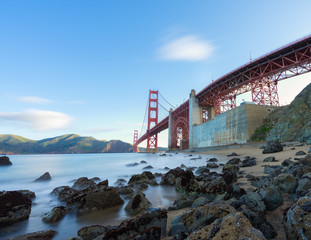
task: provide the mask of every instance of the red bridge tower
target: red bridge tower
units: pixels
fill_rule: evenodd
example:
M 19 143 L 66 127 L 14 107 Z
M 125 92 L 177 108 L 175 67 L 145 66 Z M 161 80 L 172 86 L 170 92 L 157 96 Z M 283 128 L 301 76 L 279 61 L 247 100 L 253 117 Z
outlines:
M 154 151 L 158 151 L 158 145 L 157 138 L 157 134 L 150 136 L 149 132 L 154 126 L 158 124 L 158 91 L 154 91 L 150 90 L 149 93 L 149 100 L 148 115 L 148 119 L 147 138 L 147 152 Z

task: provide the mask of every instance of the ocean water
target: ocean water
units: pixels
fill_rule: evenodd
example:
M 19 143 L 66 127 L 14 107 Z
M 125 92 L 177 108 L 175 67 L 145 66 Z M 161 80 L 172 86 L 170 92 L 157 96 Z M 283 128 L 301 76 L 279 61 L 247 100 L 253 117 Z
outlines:
M 49 229 L 53 229 L 59 232 L 54 239 L 65 239 L 77 235 L 77 230 L 84 226 L 95 224 L 108 225 L 114 225 L 121 221 L 129 218 L 124 209 L 128 201 L 127 199 L 123 205 L 105 210 L 93 212 L 78 216 L 73 212 L 69 213 L 59 222 L 55 224 L 47 224 L 42 221 L 42 215 L 50 210 L 54 207 L 64 205 L 64 203 L 58 201 L 54 196 L 50 194 L 55 187 L 67 185 L 72 186 L 75 179 L 82 177 L 87 177 L 89 178 L 98 177 L 102 180 L 108 179 L 110 186 L 114 186 L 117 179 L 122 178 L 128 181 L 132 175 L 143 172 L 143 167 L 150 165 L 154 168 L 147 171 L 163 173 L 167 172 L 164 167 L 174 168 L 182 165 L 198 167 L 206 164 L 206 160 L 212 157 L 217 157 L 222 163 L 222 159 L 218 156 L 211 156 L 202 155 L 202 159 L 192 160 L 189 154 L 169 154 L 165 157 L 158 154 L 135 153 L 107 154 L 64 154 L 42 155 L 11 155 L 9 157 L 13 165 L 9 166 L 0 167 L 0 191 L 5 190 L 19 190 L 26 189 L 36 193 L 36 197 L 33 201 L 30 218 L 6 227 L 0 227 L 0 239 L 8 239 L 18 235 Z M 151 203 L 153 207 L 159 207 L 166 208 L 171 205 L 179 196 L 174 187 L 168 186 L 150 186 L 144 192 Z M 41 176 L 44 172 L 49 172 L 52 178 L 52 181 L 42 182 L 34 182 L 35 179 Z M 126 165 L 133 163 L 139 163 L 143 160 L 147 161 L 147 164 L 141 164 L 131 167 Z M 159 183 L 161 179 L 157 179 Z

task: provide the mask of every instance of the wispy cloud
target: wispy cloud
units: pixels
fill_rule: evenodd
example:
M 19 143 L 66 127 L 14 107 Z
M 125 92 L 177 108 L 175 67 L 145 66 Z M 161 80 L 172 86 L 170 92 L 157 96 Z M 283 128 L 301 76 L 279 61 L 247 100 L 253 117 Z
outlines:
M 172 40 L 168 42 L 163 46 L 158 49 L 157 53 L 159 58 L 163 60 L 168 60 L 172 61 L 176 60 L 185 61 L 199 61 L 204 60 L 210 57 L 214 49 L 214 47 L 207 41 L 200 39 L 200 37 L 195 35 L 189 35 Z
M 33 96 L 24 96 L 17 99 L 23 102 L 33 103 L 38 104 L 44 104 L 52 102 L 52 100 L 44 98 Z
M 36 109 L 31 109 L 21 112 L 0 112 L 0 120 L 7 121 L 16 121 L 28 124 L 32 128 L 37 131 L 46 131 L 51 130 L 62 129 L 66 128 L 72 121 L 74 119 L 70 116 L 66 114 L 60 112 L 40 110 Z

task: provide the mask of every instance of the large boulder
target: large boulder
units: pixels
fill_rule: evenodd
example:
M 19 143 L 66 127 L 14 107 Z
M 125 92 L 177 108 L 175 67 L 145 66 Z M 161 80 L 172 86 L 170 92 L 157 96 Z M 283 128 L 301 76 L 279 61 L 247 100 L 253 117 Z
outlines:
M 262 196 L 259 193 L 255 192 L 247 192 L 246 194 L 241 197 L 242 202 L 248 206 L 248 207 L 257 211 L 261 213 L 264 213 L 266 209 L 266 207 L 263 200 Z
M 282 192 L 291 194 L 292 193 L 293 193 L 295 185 L 296 185 L 296 180 L 293 175 L 284 173 L 279 175 L 273 179 L 273 184 L 277 186 Z
M 184 212 L 182 216 L 182 221 L 188 232 L 191 232 L 196 231 L 207 225 L 212 223 L 213 222 L 217 219 L 221 218 L 230 213 L 236 211 L 233 207 L 228 204 L 224 202 L 212 202 L 209 204 L 205 205 L 195 208 L 195 209 Z
M 109 231 L 103 236 L 102 240 L 112 240 L 135 239 L 160 239 L 161 236 L 154 238 L 135 238 L 133 237 L 141 234 L 139 233 L 144 233 L 148 229 L 156 227 L 156 228 L 160 229 L 160 234 L 165 236 L 166 232 L 167 218 L 167 214 L 166 210 L 160 210 L 147 212 L 142 215 L 129 220 L 124 221 L 115 229 Z
M 132 176 L 128 182 L 128 184 L 132 184 L 134 185 L 138 184 L 147 183 L 149 182 L 149 179 L 147 175 L 143 174 L 136 174 L 132 175 Z
M 277 233 L 273 227 L 266 219 L 265 215 L 256 211 L 252 209 L 251 209 L 244 204 L 239 207 L 235 209 L 243 213 L 248 219 L 252 225 L 254 227 L 261 231 L 267 239 L 274 239 L 277 235 Z
M 12 165 L 12 163 L 9 159 L 9 157 L 5 156 L 1 156 L 0 159 L 0 166 L 5 166 Z
M 232 164 L 228 164 L 228 163 L 224 165 L 222 172 L 223 172 L 222 176 L 225 181 L 227 185 L 229 185 L 235 182 L 237 182 L 238 175 L 239 169 L 238 167 Z
M 135 215 L 147 209 L 151 204 L 147 198 L 146 199 L 145 194 L 140 191 L 138 191 L 128 203 L 125 208 L 126 211 L 131 215 Z
M 266 206 L 266 209 L 271 211 L 278 207 L 282 205 L 284 201 L 281 193 L 278 187 L 275 186 L 271 184 L 262 188 L 259 190 L 259 194 L 261 195 Z
M 307 166 L 311 166 L 311 153 L 310 153 L 306 155 L 300 162 L 302 165 Z
M 166 185 L 175 185 L 176 179 L 179 174 L 179 173 L 183 171 L 181 168 L 178 167 L 169 171 L 163 176 L 162 175 L 161 183 L 159 184 Z
M 263 150 L 263 154 L 273 153 L 283 151 L 283 146 L 279 141 L 275 140 L 276 141 L 268 141 L 265 146 Z
M 73 186 L 72 187 L 72 188 L 82 190 L 87 188 L 91 186 L 95 186 L 96 184 L 93 179 L 89 179 L 86 177 L 81 177 L 75 181 Z
M 69 211 L 69 209 L 63 206 L 57 206 L 59 207 L 55 207 L 50 211 L 44 214 L 42 218 L 43 221 L 49 223 L 54 223 L 60 221 Z
M 41 231 L 30 233 L 23 235 L 18 236 L 13 238 L 12 240 L 52 240 L 57 232 L 54 230 L 48 230 L 44 231 Z
M 264 235 L 260 231 L 253 227 L 249 221 L 242 213 L 238 212 L 232 212 L 222 217 L 217 219 L 212 223 L 191 234 L 187 239 L 190 240 L 195 240 L 199 239 L 203 240 L 207 240 L 211 239 L 216 240 L 223 240 L 242 239 L 265 240 Z
M 193 172 L 188 170 L 189 171 L 182 171 L 176 176 L 175 183 L 176 190 L 183 193 L 190 194 L 195 193 L 200 189 L 200 185 L 199 184 L 196 180 L 194 175 Z
M 81 214 L 82 213 L 95 210 L 100 210 L 120 205 L 124 203 L 117 189 L 113 187 L 105 187 L 102 189 L 88 192 L 86 191 L 79 195 L 73 198 L 73 204 L 77 204 L 78 206 L 78 210 Z
M 306 196 L 299 199 L 293 206 L 289 208 L 287 212 L 284 216 L 283 223 L 286 235 L 288 240 L 305 239 L 311 239 L 311 223 L 310 225 L 311 219 L 311 197 Z
M 51 176 L 50 176 L 49 172 L 44 173 L 42 176 L 41 176 L 35 180 L 34 179 L 35 182 L 42 181 L 46 181 L 51 180 Z
M 256 163 L 256 158 L 247 156 L 242 162 L 240 166 L 243 167 L 249 167 L 254 166 L 258 163 Z
M 84 240 L 92 240 L 101 235 L 103 235 L 107 232 L 115 228 L 115 227 L 96 225 L 90 225 L 92 226 L 87 226 L 82 228 L 78 230 L 77 235 L 83 239 Z
M 206 181 L 201 187 L 200 193 L 203 194 L 205 194 L 210 200 L 214 200 L 217 197 L 221 197 L 221 195 L 225 195 L 227 186 L 225 181 L 222 176 L 218 176 L 210 181 Z
M 30 214 L 31 210 L 31 206 L 32 202 L 30 198 L 20 192 L 16 191 L 8 191 L 6 192 L 0 192 L 0 226 L 2 225 L 11 224 L 28 218 Z
M 308 174 L 304 174 L 300 180 L 298 182 L 298 187 L 296 189 L 296 194 L 299 196 L 303 196 L 311 187 L 311 173 L 306 173 Z

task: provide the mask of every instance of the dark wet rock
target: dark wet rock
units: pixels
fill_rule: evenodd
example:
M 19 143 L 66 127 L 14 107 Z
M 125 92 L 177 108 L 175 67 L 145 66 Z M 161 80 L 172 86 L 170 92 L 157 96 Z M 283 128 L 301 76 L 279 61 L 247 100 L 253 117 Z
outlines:
M 169 171 L 163 176 L 162 175 L 161 184 L 166 185 L 175 185 L 175 182 L 176 178 L 181 171 L 184 171 L 180 168 L 178 167 Z
M 63 206 L 57 206 L 59 207 L 55 207 L 50 211 L 44 214 L 42 218 L 43 221 L 49 223 L 53 223 L 57 222 L 63 218 L 70 210 L 67 208 Z
M 310 228 L 311 216 L 310 208 L 311 202 L 311 197 L 302 197 L 291 207 L 287 211 L 284 216 L 283 223 L 286 235 L 288 240 L 305 239 L 311 239 L 311 226 Z
M 206 162 L 217 162 L 219 161 L 215 158 L 211 158 Z
M 282 205 L 283 205 L 283 198 L 279 188 L 271 184 L 271 185 L 265 187 L 260 189 L 259 192 L 259 193 L 262 197 L 265 204 L 267 210 L 271 211 Z
M 282 166 L 287 167 L 291 167 L 295 165 L 296 163 L 293 161 L 289 159 L 284 160 L 281 164 Z
M 134 218 L 129 220 L 123 221 L 118 227 L 107 232 L 102 239 L 105 240 L 113 240 L 136 239 L 160 239 L 161 235 L 166 235 L 167 215 L 167 211 L 162 209 L 155 211 L 149 211 L 140 216 Z M 133 236 L 137 236 L 137 234 L 143 235 L 144 232 L 149 229 L 154 229 L 157 228 L 157 237 L 153 237 L 147 238 L 136 238 Z M 149 234 L 146 235 L 149 236 Z
M 52 240 L 57 232 L 54 230 L 48 230 L 44 231 L 41 231 L 30 233 L 23 235 L 18 236 L 13 238 L 12 240 Z
M 262 161 L 265 162 L 276 162 L 276 160 L 274 156 L 270 156 L 266 158 Z
M 212 223 L 217 219 L 221 218 L 232 212 L 236 211 L 233 207 L 228 204 L 224 202 L 211 202 L 211 203 L 196 208 L 188 211 L 184 212 L 182 216 L 182 221 L 189 233 L 190 232 L 196 231 L 207 225 Z
M 142 164 L 147 164 L 147 161 L 143 160 L 139 163 Z
M 170 168 L 166 167 L 164 167 L 164 170 L 170 170 Z
M 0 192 L 0 226 L 2 225 L 11 224 L 28 218 L 30 214 L 31 210 L 31 206 L 32 202 L 30 198 L 18 191 L 3 191 L 5 192 Z
M 254 177 L 250 179 L 251 181 L 252 186 L 259 188 L 263 187 L 266 184 L 270 182 L 270 178 L 265 176 L 260 176 L 258 177 Z
M 46 181 L 51 180 L 51 176 L 50 176 L 49 172 L 44 173 L 42 176 L 41 176 L 35 180 L 34 179 L 35 182 L 42 181 Z
M 160 184 L 154 179 L 153 179 L 149 181 L 149 184 L 153 186 L 156 186 Z
M 196 199 L 193 203 L 191 207 L 193 209 L 198 207 L 209 203 L 210 202 L 208 198 L 204 197 L 200 197 Z
M 220 166 L 218 164 L 211 162 L 213 163 L 207 163 L 206 166 L 208 168 L 217 168 Z
M 238 156 L 239 156 L 237 153 L 233 152 L 231 154 L 227 155 L 227 157 Z
M 296 183 L 296 180 L 293 175 L 284 173 L 279 175 L 273 179 L 273 184 L 279 188 L 282 192 L 291 194 L 292 193 L 293 193 Z
M 220 239 L 222 240 L 241 239 L 266 240 L 264 236 L 260 231 L 253 227 L 249 221 L 242 213 L 238 212 L 232 212 L 221 217 L 210 224 L 202 228 L 198 231 L 194 232 L 187 238 L 189 240 L 206 239 Z
M 221 177 L 216 177 L 216 178 L 212 180 L 209 182 L 205 182 L 202 186 L 200 192 L 200 193 L 205 194 L 205 196 L 209 198 L 211 201 L 215 199 L 217 197 L 221 198 L 221 196 L 224 196 L 226 191 L 227 186 L 223 178 Z
M 128 182 L 124 179 L 117 179 L 117 180 L 114 184 L 118 186 L 122 186 L 126 184 Z
M 237 182 L 238 175 L 239 169 L 237 166 L 230 164 L 227 163 L 223 168 L 222 172 L 223 172 L 222 176 L 225 181 L 227 185 L 231 184 L 235 182 Z
M 200 188 L 200 186 L 198 182 L 196 180 L 194 175 L 192 171 L 183 171 L 183 170 L 179 172 L 176 178 L 175 183 L 176 190 L 183 193 L 190 194 L 196 193 Z
M 70 187 L 68 186 L 59 186 L 61 187 L 57 187 L 52 190 L 51 194 L 54 195 L 58 196 L 62 190 L 63 191 L 65 189 L 70 189 Z
M 185 234 L 182 236 L 186 237 L 181 239 L 185 239 L 187 237 L 186 232 L 187 234 L 187 229 L 185 227 L 183 223 L 175 223 L 177 224 L 172 224 L 168 235 L 171 236 L 176 236 L 176 237 L 172 239 L 176 239 L 179 237 L 175 235 L 178 235 Z
M 188 167 L 183 164 L 182 165 L 181 163 L 180 168 L 186 168 Z
M 151 204 L 147 198 L 146 199 L 145 194 L 140 191 L 138 191 L 138 192 L 134 194 L 133 198 L 129 201 L 125 208 L 126 211 L 131 215 L 135 215 L 147 209 Z
M 144 191 L 144 190 L 148 189 L 148 184 L 144 183 L 141 183 L 138 188 L 138 190 Z
M 131 237 L 130 239 L 135 240 L 154 240 L 152 239 L 156 240 L 160 240 L 161 238 L 161 228 L 157 227 L 151 227 L 147 229 L 142 231 L 142 232 L 136 234 Z
M 306 153 L 305 152 L 301 150 L 301 151 L 296 152 L 295 156 L 300 156 L 308 154 Z
M 166 154 L 164 153 L 162 154 L 158 155 L 160 156 L 166 156 Z
M 272 166 L 266 165 L 264 167 L 264 173 L 270 175 L 271 177 L 275 177 L 279 175 L 280 174 L 281 174 L 283 167 L 279 165 Z
M 226 189 L 226 195 L 224 196 L 224 200 L 230 199 L 233 198 L 240 199 L 244 194 L 245 196 L 246 192 L 243 188 L 241 188 L 235 183 L 228 185 Z
M 149 171 L 145 171 L 140 175 L 147 176 L 149 180 L 155 179 L 155 177 L 153 173 Z
M 290 170 L 289 173 L 291 174 L 296 178 L 301 178 L 304 173 L 303 166 L 299 165 L 295 165 L 297 166 L 293 166 Z
M 145 175 L 141 174 L 134 174 L 130 179 L 128 182 L 128 184 L 135 184 L 133 185 L 138 184 L 147 183 L 149 182 L 149 178 Z
M 277 233 L 273 227 L 266 219 L 265 215 L 252 209 L 251 209 L 245 205 L 241 205 L 241 206 L 237 208 L 237 210 L 243 213 L 248 219 L 251 222 L 252 226 L 256 228 L 262 232 L 267 239 L 274 239 L 277 235 Z
M 241 162 L 240 158 L 234 158 L 230 159 L 227 163 L 228 164 L 233 164 L 233 165 L 241 163 Z
M 12 165 L 12 163 L 9 159 L 9 157 L 5 156 L 1 156 L 0 159 L 0 166 L 7 166 Z
M 95 181 L 93 182 L 98 182 L 102 180 L 98 177 L 93 177 L 91 180 Z
M 119 193 L 122 195 L 128 195 L 134 193 L 134 191 L 131 187 L 127 186 L 122 186 L 118 188 Z
M 305 166 L 311 166 L 311 154 L 307 154 L 300 162 L 300 164 L 304 165 Z
M 33 192 L 29 190 L 18 190 L 18 192 L 19 192 L 31 199 L 37 198 L 36 197 L 35 192 Z
M 72 188 L 77 189 L 83 190 L 84 189 L 88 188 L 88 187 L 96 185 L 96 182 L 95 184 L 94 180 L 89 179 L 86 177 L 82 177 L 80 178 L 75 181 L 73 186 L 72 187 Z
M 283 146 L 280 142 L 276 140 L 277 141 L 268 141 L 266 144 L 264 149 L 263 150 L 263 154 L 273 153 L 283 151 Z
M 210 171 L 207 167 L 203 166 L 201 166 L 194 172 L 199 175 L 203 173 L 209 173 Z
M 174 206 L 170 206 L 168 210 L 177 210 L 189 207 L 191 207 L 194 201 L 193 199 L 183 198 L 179 198 L 181 199 L 176 200 L 173 205 Z
M 147 166 L 142 169 L 152 169 L 154 168 L 150 165 Z
M 242 162 L 240 167 L 249 167 L 254 166 L 258 163 L 256 163 L 256 159 L 252 157 L 246 157 Z
M 69 187 L 64 187 L 64 189 L 60 191 L 58 195 L 58 199 L 61 201 L 66 201 L 64 202 L 70 203 L 71 199 L 80 193 L 80 191 Z M 53 192 L 55 190 L 54 188 Z
M 161 173 L 154 173 L 154 176 L 157 177 L 162 177 L 164 175 Z
M 125 165 L 128 167 L 132 167 L 137 166 L 140 164 L 136 162 L 135 163 L 131 163 Z
M 251 208 L 261 213 L 264 213 L 266 209 L 266 207 L 263 200 L 262 196 L 258 193 L 256 192 L 247 192 L 247 193 L 239 199 L 243 201 L 244 205 L 245 204 L 250 208 Z
M 84 240 L 92 240 L 101 235 L 103 235 L 107 232 L 111 230 L 116 228 L 116 227 L 96 225 L 91 225 L 82 228 L 78 230 L 77 235 L 83 239 Z
M 298 182 L 298 187 L 296 189 L 296 194 L 299 196 L 303 196 L 311 187 L 311 173 L 306 173 L 308 174 L 304 174 Z
M 200 156 L 192 158 L 188 159 L 190 160 L 198 160 L 203 158 Z

